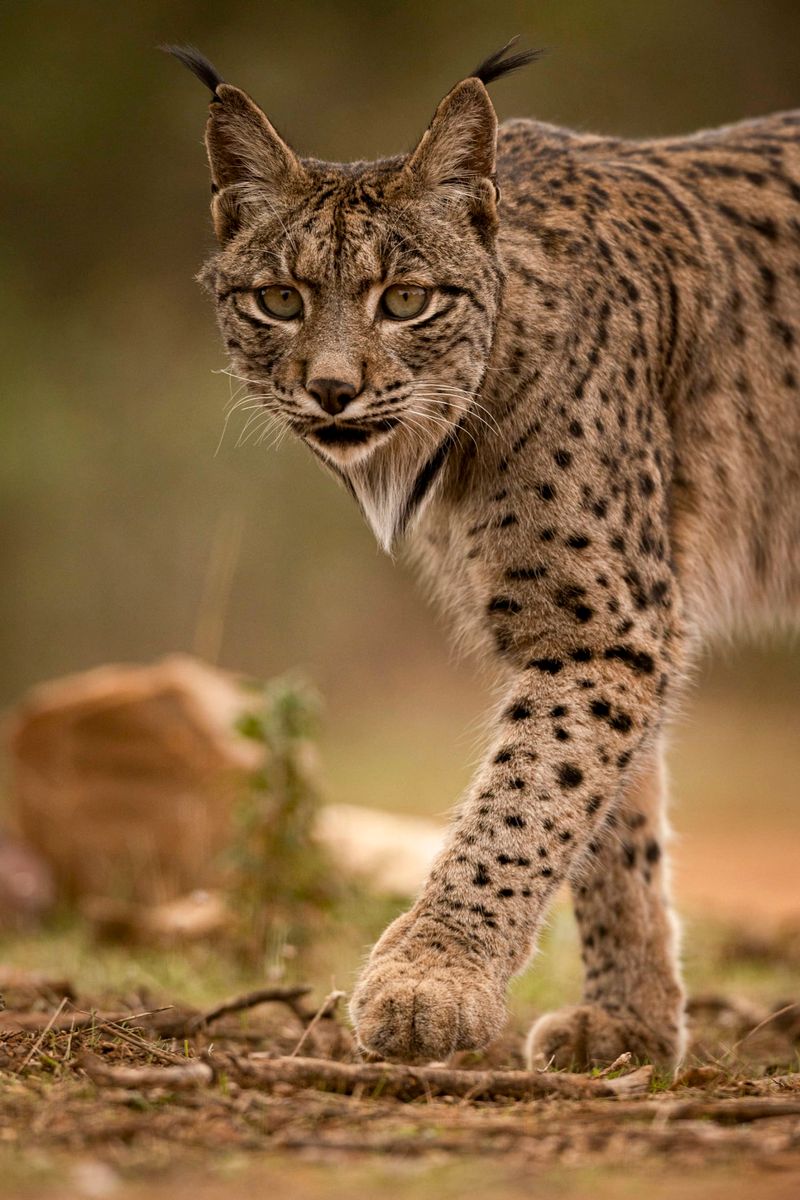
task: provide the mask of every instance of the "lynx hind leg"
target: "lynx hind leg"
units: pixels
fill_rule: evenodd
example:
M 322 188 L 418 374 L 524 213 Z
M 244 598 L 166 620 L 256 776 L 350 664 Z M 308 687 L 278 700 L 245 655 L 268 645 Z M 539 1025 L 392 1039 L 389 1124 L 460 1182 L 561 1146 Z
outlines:
M 660 760 L 646 774 L 639 777 L 624 796 L 597 843 L 592 843 L 584 861 L 576 869 L 571 886 L 581 943 L 585 975 L 582 1003 L 539 1018 L 530 1031 L 526 1055 L 531 1066 L 582 1069 L 611 1062 L 623 1052 L 630 1051 L 635 1059 L 675 1068 L 684 1050 L 684 996 L 677 959 L 677 926 L 670 905 L 664 841 L 666 833 L 664 772 Z

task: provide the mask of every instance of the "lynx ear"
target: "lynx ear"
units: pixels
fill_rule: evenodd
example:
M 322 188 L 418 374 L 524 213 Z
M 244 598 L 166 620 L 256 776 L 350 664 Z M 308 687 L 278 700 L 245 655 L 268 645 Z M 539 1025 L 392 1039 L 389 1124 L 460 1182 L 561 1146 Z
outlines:
M 305 173 L 298 157 L 278 133 L 261 109 L 246 93 L 231 85 L 223 83 L 217 87 L 210 109 L 205 138 L 212 179 L 212 214 L 218 239 L 224 243 L 236 232 L 253 208 L 258 208 L 259 202 L 285 193 L 305 180 Z
M 497 122 L 493 106 L 484 85 L 478 78 L 470 77 L 457 84 L 441 101 L 427 130 L 406 163 L 405 172 L 414 182 L 430 189 L 451 188 L 456 194 L 474 190 L 482 181 L 494 180 Z
M 278 133 L 259 106 L 243 91 L 223 81 L 211 63 L 192 47 L 163 46 L 163 50 L 177 58 L 208 86 L 212 95 L 205 139 L 212 179 L 212 215 L 218 239 L 224 245 L 260 205 L 304 182 L 306 175 L 298 157 Z
M 540 57 L 541 51 L 512 51 L 519 39 L 514 38 L 476 67 L 471 76 L 458 83 L 441 101 L 428 128 L 416 148 L 408 158 L 398 180 L 399 190 L 440 189 L 443 195 L 464 196 L 471 200 L 474 215 L 485 222 L 489 231 L 496 226 L 496 202 L 499 195 L 495 182 L 497 119 L 485 85 L 531 63 Z

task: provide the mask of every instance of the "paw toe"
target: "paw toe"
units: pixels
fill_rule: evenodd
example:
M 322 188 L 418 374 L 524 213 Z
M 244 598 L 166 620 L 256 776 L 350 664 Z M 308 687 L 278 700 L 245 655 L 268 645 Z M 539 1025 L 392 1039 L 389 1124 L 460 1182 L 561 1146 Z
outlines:
M 393 970 L 380 969 L 373 978 L 368 974 L 359 985 L 354 995 L 351 1009 L 360 1044 L 387 1059 L 414 1062 L 443 1061 L 457 1050 L 483 1046 L 498 1032 L 503 1020 L 503 1007 L 496 997 L 475 986 L 475 982 L 449 975 L 420 977 L 408 964 L 396 964 Z
M 580 1005 L 545 1015 L 536 1022 L 530 1031 L 526 1047 L 526 1058 L 531 1069 L 551 1066 L 557 1069 L 585 1070 L 597 1066 L 607 1066 L 623 1053 L 630 1052 L 635 1058 L 673 1067 L 679 1055 L 677 1040 L 645 1028 L 634 1020 L 619 1018 L 594 1005 Z

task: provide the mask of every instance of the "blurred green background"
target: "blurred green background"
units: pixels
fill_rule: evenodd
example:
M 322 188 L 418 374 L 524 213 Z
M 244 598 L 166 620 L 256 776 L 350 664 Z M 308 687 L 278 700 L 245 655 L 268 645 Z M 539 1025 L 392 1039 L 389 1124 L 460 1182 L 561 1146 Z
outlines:
M 154 50 L 164 40 L 198 44 L 230 80 L 250 91 L 300 151 L 331 159 L 380 155 L 413 145 L 444 91 L 515 32 L 550 51 L 544 61 L 492 89 L 500 116 L 528 115 L 585 129 L 637 135 L 679 132 L 800 104 L 800 7 L 795 0 L 627 0 L 498 0 L 296 1 L 292 4 L 134 0 L 125 4 L 29 2 L 3 5 L 1 51 L 3 88 L 2 317 L 6 340 L 0 437 L 5 585 L 1 593 L 2 703 L 12 703 L 32 682 L 110 660 L 146 661 L 174 649 L 193 650 L 228 667 L 263 677 L 299 664 L 315 679 L 328 701 L 324 756 L 328 793 L 334 798 L 441 814 L 453 803 L 474 759 L 484 691 L 472 670 L 451 660 L 444 635 L 404 569 L 382 557 L 352 504 L 298 446 L 236 445 L 243 426 L 234 419 L 219 445 L 229 386 L 209 304 L 192 279 L 212 243 L 203 137 L 205 90 L 179 66 Z M 775 639 L 766 651 L 731 652 L 704 664 L 673 753 L 682 827 L 715 844 L 715 866 L 759 895 L 794 884 L 793 860 L 779 866 L 800 830 L 800 655 L 797 648 Z M 722 821 L 741 849 L 728 855 L 712 837 Z M 754 829 L 773 840 L 754 854 Z

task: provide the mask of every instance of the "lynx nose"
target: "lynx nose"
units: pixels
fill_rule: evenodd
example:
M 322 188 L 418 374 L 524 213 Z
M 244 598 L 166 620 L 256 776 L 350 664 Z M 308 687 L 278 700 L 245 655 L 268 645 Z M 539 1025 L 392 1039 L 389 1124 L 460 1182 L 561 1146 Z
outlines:
M 357 395 L 356 388 L 351 384 L 341 380 L 326 378 L 316 378 L 306 383 L 306 390 L 315 398 L 326 413 L 333 416 L 340 414 L 351 400 Z

